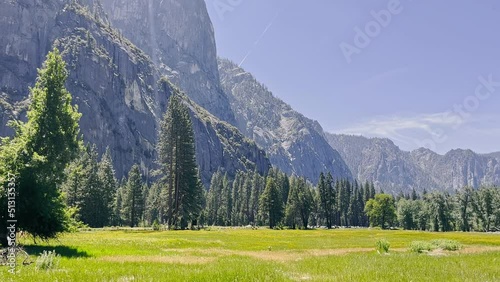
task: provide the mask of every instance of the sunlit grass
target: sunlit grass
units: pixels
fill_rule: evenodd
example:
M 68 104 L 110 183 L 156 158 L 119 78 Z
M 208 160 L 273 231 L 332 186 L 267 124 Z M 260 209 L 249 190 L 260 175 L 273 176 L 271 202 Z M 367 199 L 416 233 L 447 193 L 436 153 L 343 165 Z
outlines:
M 26 238 L 22 242 L 34 260 L 39 252 L 54 250 L 62 256 L 58 269 L 43 272 L 35 270 L 34 265 L 18 267 L 19 272 L 15 277 L 8 273 L 6 267 L 0 270 L 0 281 L 233 281 L 375 281 L 379 280 L 402 281 L 500 281 L 500 234 L 470 233 L 438 233 L 403 231 L 388 231 L 361 229 L 321 230 L 289 230 L 279 231 L 263 229 L 258 230 L 213 228 L 209 231 L 165 231 L 161 232 L 124 230 L 112 231 L 88 231 L 65 235 L 58 239 L 36 245 Z M 442 252 L 430 254 L 409 253 L 408 248 L 413 241 L 428 241 L 438 239 L 455 240 L 465 247 L 457 252 Z M 380 238 L 390 242 L 390 255 L 377 254 L 375 244 Z

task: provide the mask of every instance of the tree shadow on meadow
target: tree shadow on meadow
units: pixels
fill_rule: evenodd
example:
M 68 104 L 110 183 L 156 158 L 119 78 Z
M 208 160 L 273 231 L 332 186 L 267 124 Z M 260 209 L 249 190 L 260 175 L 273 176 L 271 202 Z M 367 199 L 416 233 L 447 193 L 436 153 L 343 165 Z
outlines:
M 69 258 L 86 258 L 91 257 L 87 252 L 79 250 L 76 248 L 65 246 L 50 246 L 28 245 L 24 245 L 23 247 L 26 251 L 28 254 L 33 255 L 38 255 L 37 256 L 45 251 L 49 252 L 50 251 L 54 251 L 59 255 L 62 257 Z

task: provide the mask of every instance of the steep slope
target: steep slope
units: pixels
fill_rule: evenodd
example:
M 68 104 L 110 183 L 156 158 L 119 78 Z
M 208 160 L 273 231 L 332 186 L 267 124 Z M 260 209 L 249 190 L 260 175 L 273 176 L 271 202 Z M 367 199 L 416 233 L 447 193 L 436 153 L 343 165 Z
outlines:
M 371 138 L 356 136 L 327 134 L 328 140 L 331 146 L 339 151 L 355 176 L 363 181 L 373 181 L 379 187 L 386 191 L 395 192 L 403 191 L 408 192 L 414 188 L 418 191 L 434 189 L 451 192 L 464 186 L 478 187 L 482 185 L 500 185 L 500 161 L 489 155 L 479 155 L 469 150 L 452 150 L 444 156 L 423 148 L 410 152 L 402 151 L 390 139 Z
M 158 66 L 162 74 L 166 75 L 187 94 L 190 98 L 216 116 L 223 120 L 233 123 L 234 117 L 225 94 L 221 90 L 217 65 L 216 47 L 213 27 L 208 14 L 204 0 L 164 0 L 160 1 L 150 0 L 101 0 L 112 24 L 116 27 L 137 46 L 152 58 L 153 63 Z
M 0 0 L 0 32 L 3 39 L 0 43 L 0 74 L 2 118 L 0 128 L 0 136 L 12 134 L 5 126 L 6 119 L 23 118 L 28 101 L 28 87 L 34 84 L 36 76 L 36 68 L 41 65 L 47 52 L 55 45 L 62 51 L 70 74 L 66 87 L 74 95 L 74 100 L 83 116 L 80 124 L 85 141 L 97 144 L 101 152 L 109 145 L 115 162 L 115 168 L 119 176 L 124 175 L 134 163 L 139 163 L 146 174 L 154 167 L 156 141 L 159 122 L 166 109 L 168 99 L 175 89 L 161 75 L 148 56 L 115 30 L 99 16 L 101 12 L 95 13 L 78 4 L 66 4 L 74 1 L 19 1 L 15 2 Z M 264 153 L 253 142 L 246 139 L 232 126 L 219 120 L 185 96 L 185 101 L 190 105 L 196 137 L 197 159 L 200 166 L 204 183 L 208 185 L 212 173 L 222 166 L 232 175 L 238 170 L 255 170 L 266 172 L 270 164 Z
M 331 172 L 336 178 L 352 178 L 351 173 L 338 152 L 332 149 L 325 139 L 323 131 L 318 122 L 308 119 L 274 96 L 250 74 L 228 60 L 219 59 L 219 71 L 223 87 L 229 98 L 231 106 L 235 114 L 237 127 L 246 136 L 254 140 L 260 146 L 265 149 L 272 164 L 287 173 L 306 177 L 316 183 L 320 172 Z

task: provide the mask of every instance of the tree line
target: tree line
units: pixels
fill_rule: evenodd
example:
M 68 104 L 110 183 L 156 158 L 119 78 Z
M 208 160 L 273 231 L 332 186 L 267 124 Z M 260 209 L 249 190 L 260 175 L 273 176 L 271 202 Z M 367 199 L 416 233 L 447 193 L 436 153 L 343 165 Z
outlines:
M 397 222 L 401 228 L 412 230 L 443 231 L 500 231 L 500 188 L 496 187 L 483 187 L 478 189 L 474 189 L 470 187 L 466 187 L 457 191 L 453 194 L 440 192 L 435 192 L 429 193 L 425 192 L 421 195 L 414 193 L 411 195 L 398 195 L 396 204 Z
M 464 188 L 453 194 L 443 192 L 417 193 L 414 189 L 411 193 L 394 196 L 375 189 L 374 184 L 367 182 L 360 185 L 358 181 L 334 180 L 330 173 L 320 175 L 316 186 L 303 177 L 289 176 L 273 167 L 265 177 L 256 172 L 238 172 L 233 178 L 221 170 L 214 173 L 209 188 L 198 201 L 197 213 L 192 217 L 194 223 L 199 226 L 268 226 L 272 228 L 297 228 L 304 229 L 314 227 L 332 228 L 337 226 L 396 228 L 411 230 L 442 231 L 491 231 L 500 230 L 500 189 L 486 187 L 478 189 Z M 150 186 L 141 182 L 139 166 L 133 166 L 128 180 L 124 179 L 118 184 L 114 201 L 109 201 L 107 196 L 93 198 L 108 203 L 108 211 L 100 213 L 110 215 L 106 223 L 115 226 L 150 226 L 154 223 L 168 225 L 168 221 L 163 212 L 167 207 L 160 183 L 154 183 Z M 104 183 L 113 179 L 103 171 L 109 171 L 109 153 L 104 153 L 101 163 L 92 165 L 95 176 L 86 179 L 100 179 Z M 93 227 L 101 227 L 107 224 L 95 224 L 99 217 L 93 216 L 86 220 L 81 208 L 81 220 Z M 101 194 L 106 195 L 112 185 L 103 184 Z M 94 206 L 106 207 L 105 203 Z

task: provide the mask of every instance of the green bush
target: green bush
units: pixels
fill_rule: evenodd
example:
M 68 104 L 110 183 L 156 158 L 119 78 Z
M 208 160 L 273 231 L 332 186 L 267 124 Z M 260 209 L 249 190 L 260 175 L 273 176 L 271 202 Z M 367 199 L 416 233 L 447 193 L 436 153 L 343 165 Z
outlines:
M 390 244 L 386 239 L 379 239 L 376 243 L 376 249 L 379 254 L 386 253 L 388 253 L 389 252 Z
M 462 245 L 458 242 L 454 240 L 434 240 L 430 242 L 438 248 L 443 250 L 452 251 L 456 251 L 462 249 Z
M 419 253 L 431 251 L 438 249 L 450 251 L 455 251 L 459 250 L 463 247 L 462 246 L 459 242 L 452 240 L 434 240 L 430 241 L 413 241 L 410 245 L 409 249 L 413 252 Z
M 66 232 L 75 233 L 81 230 L 79 229 L 84 229 L 88 228 L 88 226 L 78 219 L 78 216 L 79 208 L 74 207 L 70 207 L 65 209 L 65 218 L 66 216 L 65 223 Z
M 56 254 L 55 250 L 53 251 L 44 251 L 38 257 L 36 261 L 36 270 L 43 270 L 48 271 L 57 268 L 59 263 L 60 257 L 61 256 Z
M 435 248 L 430 242 L 424 241 L 412 241 L 409 248 L 411 252 L 414 252 L 419 253 L 431 251 L 435 249 Z
M 152 225 L 152 229 L 155 231 L 159 231 L 161 228 L 161 227 L 158 221 L 155 219 Z

